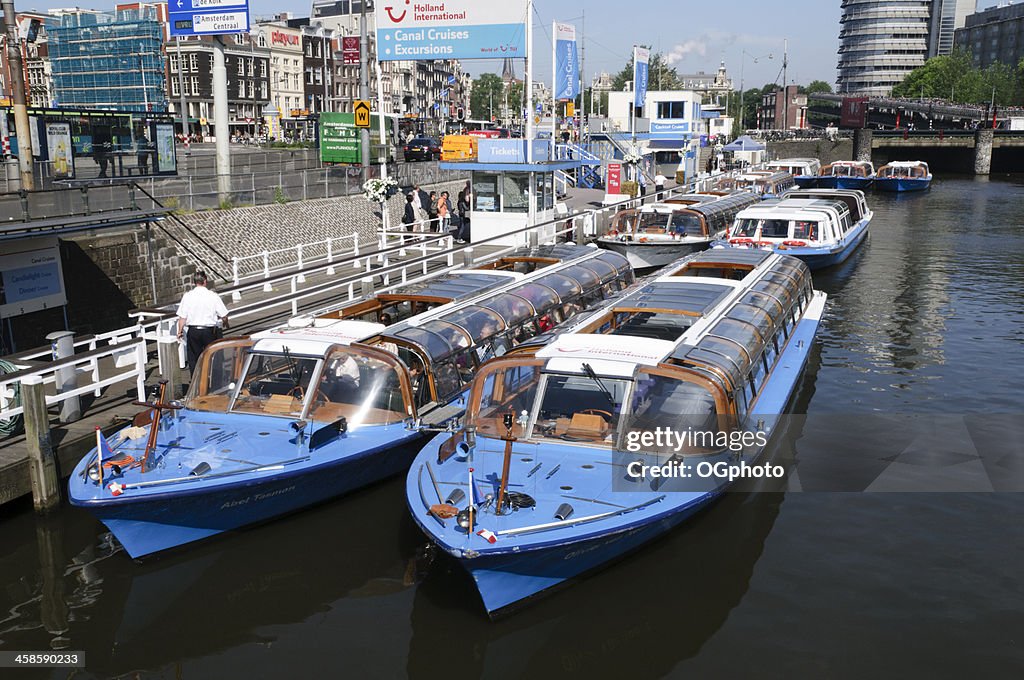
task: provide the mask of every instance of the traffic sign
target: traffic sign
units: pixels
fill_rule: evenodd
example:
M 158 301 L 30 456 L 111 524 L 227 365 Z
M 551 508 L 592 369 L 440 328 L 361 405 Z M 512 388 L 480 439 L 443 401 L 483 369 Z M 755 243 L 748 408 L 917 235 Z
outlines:
M 248 0 L 170 0 L 168 4 L 170 29 L 171 36 L 185 36 L 245 33 L 250 29 Z
M 371 127 L 371 107 L 369 102 L 364 100 L 355 100 L 353 109 L 355 118 L 354 119 L 356 127 L 363 128 L 367 128 Z

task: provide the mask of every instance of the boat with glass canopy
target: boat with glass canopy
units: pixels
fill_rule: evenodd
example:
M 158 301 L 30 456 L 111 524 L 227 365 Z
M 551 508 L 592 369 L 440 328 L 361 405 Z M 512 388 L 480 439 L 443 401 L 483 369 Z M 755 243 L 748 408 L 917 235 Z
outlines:
M 864 190 L 871 186 L 875 178 L 875 172 L 873 164 L 869 161 L 836 161 L 821 168 L 817 183 L 815 188 L 838 189 L 851 189 Z
M 759 198 L 750 192 L 735 192 L 724 194 L 700 194 L 683 196 L 630 211 L 624 211 L 616 216 L 607 235 L 598 239 L 597 246 L 625 256 L 634 269 L 647 269 L 663 266 L 687 254 L 706 249 L 716 238 L 720 238 L 731 224 L 736 214 L 743 209 L 759 202 Z
M 816 188 L 821 167 L 820 159 L 814 158 L 788 158 L 772 161 L 766 164 L 768 168 L 778 171 L 787 172 L 791 174 L 796 185 L 801 188 Z
M 458 270 L 395 288 L 317 315 L 296 318 L 282 327 L 214 343 L 201 355 L 185 401 L 167 403 L 163 394 L 108 444 L 98 433 L 96 448 L 81 460 L 68 482 L 71 504 L 89 509 L 111 530 L 132 557 L 139 557 L 284 514 L 348 492 L 403 471 L 427 438 L 418 421 L 432 417 L 437 425 L 462 413 L 464 406 L 457 403 L 475 369 L 491 355 L 501 353 L 615 293 L 633 281 L 633 273 L 622 256 L 588 247 L 560 245 L 517 251 L 480 269 Z
M 714 250 L 688 256 L 659 275 L 643 280 L 565 329 L 549 342 L 529 342 L 481 367 L 473 383 L 463 430 L 438 435 L 415 459 L 406 478 L 407 501 L 416 522 L 432 542 L 469 572 L 491 616 L 615 559 L 673 528 L 720 496 L 734 482 L 726 471 L 759 465 L 770 433 L 785 410 L 809 355 L 827 296 L 813 290 L 808 267 L 795 258 L 758 250 Z
M 920 161 L 893 161 L 879 168 L 873 187 L 878 190 L 895 192 L 922 191 L 929 188 L 932 176 L 927 163 Z

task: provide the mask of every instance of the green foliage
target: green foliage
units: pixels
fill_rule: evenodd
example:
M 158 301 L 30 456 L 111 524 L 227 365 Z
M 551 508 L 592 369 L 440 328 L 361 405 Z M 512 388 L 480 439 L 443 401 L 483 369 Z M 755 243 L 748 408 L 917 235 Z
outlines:
M 803 90 L 806 94 L 825 93 L 832 93 L 833 91 L 830 84 L 821 80 L 814 80 L 806 86 Z
M 288 203 L 289 201 L 288 197 L 285 194 L 282 187 L 280 186 L 274 188 L 274 202 L 282 205 Z
M 222 210 L 230 210 L 233 206 L 230 199 L 222 199 L 219 204 L 219 208 Z
M 659 53 L 652 53 L 649 62 L 649 90 L 674 90 L 683 89 L 676 69 L 667 63 L 664 56 Z M 621 71 L 613 77 L 612 90 L 620 91 L 633 81 L 633 60 L 632 56 Z
M 504 99 L 504 84 L 500 76 L 494 73 L 484 73 L 474 81 L 471 93 L 470 106 L 472 118 L 490 121 L 493 104 L 493 111 L 495 116 L 499 115 Z
M 639 190 L 639 186 L 637 182 L 633 181 L 625 181 L 621 183 L 621 192 L 630 196 L 634 198 L 638 195 Z
M 1024 96 L 1024 62 L 1016 67 L 996 62 L 985 69 L 975 68 L 969 52 L 956 48 L 950 55 L 934 57 L 910 73 L 893 91 L 893 96 L 909 98 L 932 98 L 970 104 L 989 104 L 994 96 L 996 105 L 1020 105 Z

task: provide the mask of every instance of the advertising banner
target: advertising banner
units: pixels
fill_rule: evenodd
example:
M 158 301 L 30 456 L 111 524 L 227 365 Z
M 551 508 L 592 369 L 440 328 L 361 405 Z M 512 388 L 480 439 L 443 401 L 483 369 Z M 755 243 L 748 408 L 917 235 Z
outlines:
M 46 123 L 46 141 L 49 161 L 53 177 L 62 179 L 74 177 L 74 169 L 70 123 Z
M 865 127 L 866 122 L 868 97 L 844 97 L 841 104 L 840 126 L 843 128 L 853 128 L 857 129 Z
M 650 49 L 639 47 L 634 47 L 634 107 L 639 108 L 644 107 L 648 85 L 649 65 Z
M 41 238 L 20 240 L 9 242 L 4 255 L 0 256 L 0 317 L 12 317 L 66 304 L 66 298 L 63 281 L 58 243 L 56 238 Z
M 156 156 L 156 161 L 154 171 L 161 174 L 165 173 L 176 174 L 176 163 L 175 148 L 174 125 L 166 123 L 157 123 L 153 125 Z
M 612 194 L 621 194 L 622 168 L 622 163 L 608 163 L 606 175 L 607 193 Z
M 375 3 L 377 58 L 382 61 L 407 60 L 525 58 L 525 23 L 527 19 L 527 0 L 504 0 L 500 2 L 483 2 L 479 0 L 449 0 L 437 3 L 420 3 L 407 0 L 392 0 Z
M 348 65 L 358 65 L 360 62 L 360 38 L 357 36 L 346 36 L 342 38 L 342 48 L 343 64 Z
M 321 161 L 328 163 L 358 164 L 362 162 L 359 128 L 355 125 L 355 113 L 341 113 L 323 112 L 319 116 Z M 371 162 L 378 162 L 380 146 L 379 119 L 378 114 L 372 114 L 370 132 Z
M 580 77 L 577 50 L 575 25 L 555 22 L 554 29 L 556 38 L 555 47 L 556 60 L 555 99 L 562 100 L 575 100 L 579 93 Z

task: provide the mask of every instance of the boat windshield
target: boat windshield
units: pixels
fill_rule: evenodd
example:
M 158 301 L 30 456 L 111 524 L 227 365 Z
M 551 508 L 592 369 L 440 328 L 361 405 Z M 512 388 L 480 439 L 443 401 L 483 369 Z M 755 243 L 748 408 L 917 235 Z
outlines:
M 289 353 L 272 353 L 252 352 L 249 357 L 239 386 L 229 411 L 239 413 L 253 413 L 280 417 L 297 418 L 301 417 L 309 389 L 310 382 L 321 360 L 317 358 L 293 355 Z
M 682 212 L 677 212 L 672 215 L 670 226 L 671 232 L 682 235 L 693 236 L 704 236 L 704 230 L 700 218 L 692 213 Z
M 185 407 L 191 410 L 211 412 L 225 412 L 240 377 L 247 351 L 252 345 L 252 340 L 227 340 L 213 343 L 204 351 L 199 360 L 185 401 Z
M 752 238 L 760 236 L 762 238 L 784 238 L 788 237 L 789 221 L 782 219 L 757 219 L 748 218 L 737 220 L 731 235 L 734 237 L 745 237 Z
M 552 439 L 610 447 L 617 444 L 621 446 L 639 437 L 641 433 L 668 426 L 680 432 L 702 433 L 680 444 L 678 440 L 664 443 L 669 453 L 698 454 L 721 450 L 720 433 L 729 430 L 728 422 L 720 415 L 714 396 L 706 386 L 684 376 L 664 375 L 645 369 L 638 372 L 636 379 L 578 374 L 544 373 L 540 361 L 511 360 L 488 368 L 477 380 L 470 400 L 469 419 L 476 425 L 478 434 L 497 438 L 507 435 L 506 415 L 512 413 L 512 436 L 533 441 Z M 645 443 L 643 450 L 658 454 L 664 451 Z
M 645 212 L 641 214 L 637 228 L 637 232 L 656 233 L 664 233 L 671 217 L 671 213 L 661 213 L 660 212 Z
M 308 418 L 317 422 L 333 422 L 344 416 L 350 432 L 367 425 L 383 425 L 402 421 L 412 412 L 403 391 L 401 375 L 396 362 L 365 355 L 352 348 L 331 350 L 326 359 L 324 369 L 311 401 Z

